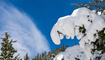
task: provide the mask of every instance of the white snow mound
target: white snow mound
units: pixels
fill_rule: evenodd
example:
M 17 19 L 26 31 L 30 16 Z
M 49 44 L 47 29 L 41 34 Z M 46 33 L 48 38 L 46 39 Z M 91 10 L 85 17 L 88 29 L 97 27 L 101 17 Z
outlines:
M 68 39 L 72 38 L 73 39 L 75 35 L 78 39 L 78 40 L 80 39 L 79 45 L 78 47 L 83 50 L 86 55 L 87 60 L 88 60 L 90 59 L 92 55 L 91 50 L 93 47 L 94 46 L 90 43 L 96 41 L 97 37 L 98 39 L 97 35 L 95 38 L 94 35 L 96 33 L 98 32 L 96 31 L 101 31 L 104 27 L 105 29 L 105 18 L 103 16 L 105 16 L 105 15 L 101 16 L 102 15 L 99 15 L 92 11 L 88 9 L 83 7 L 84 8 L 79 8 L 73 11 L 74 12 L 70 15 L 59 18 L 57 22 L 53 27 L 51 33 L 51 37 L 54 43 L 58 45 L 62 42 L 59 41 L 64 38 L 62 37 L 66 36 L 67 40 Z M 78 52 L 79 54 L 80 50 L 79 52 L 77 48 L 77 50 Z M 69 59 L 72 60 L 74 59 Z

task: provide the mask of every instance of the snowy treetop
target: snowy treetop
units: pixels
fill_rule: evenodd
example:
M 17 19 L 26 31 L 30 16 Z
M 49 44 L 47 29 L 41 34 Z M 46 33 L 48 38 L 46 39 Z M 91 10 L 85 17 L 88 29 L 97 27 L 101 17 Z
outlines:
M 76 47 L 73 48 L 77 49 L 77 52 L 79 47 L 79 49 L 83 50 L 83 52 L 84 52 L 87 59 L 88 60 L 92 57 L 90 56 L 93 56 L 92 51 L 93 48 L 94 50 L 94 47 L 92 43 L 98 40 L 100 40 L 100 37 L 105 37 L 105 35 L 103 36 L 101 36 L 99 35 L 103 33 L 104 35 L 105 33 L 105 15 L 100 15 L 96 14 L 94 10 L 92 11 L 88 9 L 83 7 L 84 8 L 79 8 L 73 11 L 74 12 L 70 15 L 59 18 L 57 22 L 53 27 L 51 33 L 51 37 L 54 43 L 58 45 L 62 42 L 59 41 L 64 38 L 62 37 L 66 36 L 67 40 L 68 39 L 72 38 L 73 39 L 75 35 L 79 40 L 80 38 L 80 40 L 78 48 L 74 48 Z M 70 47 L 70 52 L 71 50 L 73 51 L 72 47 L 71 49 Z M 74 59 L 69 59 L 72 60 Z M 94 59 L 93 57 L 92 59 Z M 83 58 L 82 60 L 84 60 Z M 103 32 L 104 30 L 104 33 Z

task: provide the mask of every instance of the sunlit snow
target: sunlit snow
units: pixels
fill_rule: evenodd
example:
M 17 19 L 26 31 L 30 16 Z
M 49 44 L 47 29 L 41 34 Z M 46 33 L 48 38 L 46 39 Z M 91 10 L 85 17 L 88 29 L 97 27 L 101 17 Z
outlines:
M 66 36 L 67 39 L 71 38 L 69 37 L 74 38 L 75 35 L 78 39 L 81 39 L 79 43 L 79 46 L 75 46 L 71 48 L 69 48 L 67 49 L 71 51 L 67 51 L 63 52 L 65 53 L 64 59 L 73 60 L 76 55 L 78 55 L 77 52 L 78 54 L 81 50 L 86 54 L 84 54 L 86 58 L 84 59 L 90 60 L 90 58 L 94 60 L 95 59 L 91 56 L 93 56 L 91 52 L 91 50 L 93 47 L 94 46 L 90 43 L 96 41 L 97 37 L 98 39 L 97 35 L 95 38 L 94 35 L 96 33 L 98 32 L 96 31 L 101 31 L 104 27 L 105 29 L 105 17 L 104 17 L 105 15 L 96 14 L 95 11 L 92 11 L 88 9 L 83 7 L 84 8 L 79 8 L 73 11 L 74 12 L 70 15 L 69 15 L 59 18 L 57 22 L 52 29 L 51 33 L 51 37 L 54 43 L 58 45 L 62 42 L 59 41 L 64 38 L 62 37 Z M 68 55 L 65 54 L 72 54 L 68 56 Z M 79 58 L 79 59 L 83 60 L 80 58 Z

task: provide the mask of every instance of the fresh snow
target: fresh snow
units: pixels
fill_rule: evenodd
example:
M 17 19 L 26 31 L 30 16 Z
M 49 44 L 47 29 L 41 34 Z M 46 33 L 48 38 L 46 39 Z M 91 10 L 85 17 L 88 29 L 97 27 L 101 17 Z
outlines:
M 70 47 L 67 49 L 66 50 L 64 53 L 64 59 L 67 60 L 74 60 L 78 59 L 82 60 L 87 59 L 87 57 L 83 49 L 81 48 L 79 47 L 81 46 L 73 46 L 75 47 Z M 74 52 L 71 52 L 72 51 Z M 69 52 L 69 53 L 68 54 L 68 52 Z
M 61 53 L 57 55 L 53 60 L 62 60 L 64 57 L 63 53 Z
M 94 9 L 93 11 L 92 11 L 88 9 L 83 7 L 84 8 L 79 8 L 73 11 L 74 12 L 70 15 L 59 18 L 57 22 L 54 26 L 51 31 L 51 37 L 53 42 L 58 45 L 62 42 L 59 41 L 64 38 L 62 37 L 66 36 L 67 40 L 68 39 L 72 38 L 73 39 L 75 35 L 78 39 L 78 40 L 81 39 L 79 43 L 79 46 L 75 46 L 67 49 L 64 53 L 65 54 L 64 59 L 67 60 L 73 60 L 76 58 L 73 58 L 79 54 L 81 54 L 80 51 L 82 51 L 85 53 L 80 56 L 84 56 L 83 55 L 86 57 L 85 60 L 87 59 L 88 60 L 93 59 L 93 60 L 95 59 L 91 57 L 93 56 L 91 52 L 93 47 L 93 44 L 92 46 L 91 42 L 95 42 L 98 37 L 99 36 L 94 37 L 94 33 L 95 34 L 98 32 L 96 31 L 101 31 L 104 27 L 105 29 L 105 15 L 96 14 Z M 82 32 L 80 32 L 80 27 L 84 27 L 85 31 L 85 32 L 80 33 Z M 82 60 L 82 59 L 84 60 L 84 58 L 79 58 Z

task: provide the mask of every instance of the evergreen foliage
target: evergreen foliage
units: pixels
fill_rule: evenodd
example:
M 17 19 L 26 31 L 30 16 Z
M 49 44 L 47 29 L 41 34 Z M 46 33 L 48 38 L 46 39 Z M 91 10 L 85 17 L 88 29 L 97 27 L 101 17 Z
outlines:
M 24 59 L 25 60 L 29 60 L 29 57 L 27 53 Z
M 3 39 L 2 37 L 1 48 L 0 60 L 23 60 L 17 56 L 19 56 L 20 55 L 14 56 L 14 54 L 18 51 L 16 50 L 15 49 L 13 46 L 13 43 L 17 42 L 16 41 L 12 39 L 10 41 L 10 37 L 6 31 L 5 36 Z M 54 57 L 59 53 L 65 51 L 65 50 L 68 46 L 65 47 L 64 45 L 60 48 L 58 48 L 53 51 L 46 53 L 48 52 L 45 52 L 41 54 L 37 54 L 37 56 L 31 60 L 53 60 Z M 25 55 L 24 60 L 29 60 L 29 57 L 27 53 L 26 56 Z
M 101 31 L 97 31 L 96 35 L 95 33 L 94 36 L 95 38 L 97 36 L 98 37 L 95 42 L 92 42 L 92 43 L 94 46 L 93 52 L 96 50 L 101 51 L 101 53 L 105 53 L 105 29 L 104 27 Z
M 14 49 L 13 44 L 14 43 L 17 41 L 9 40 L 10 37 L 6 31 L 5 36 L 6 37 L 2 38 L 2 40 L 1 47 L 2 45 L 1 49 L 0 60 L 16 60 L 17 57 L 14 58 L 13 55 L 18 51 Z
M 84 26 L 85 25 L 79 27 L 79 32 L 85 35 L 84 36 L 86 35 L 86 30 Z
M 31 59 L 33 60 L 53 60 L 54 57 L 59 53 L 65 51 L 65 50 L 68 46 L 65 47 L 64 45 L 60 48 L 58 48 L 53 51 L 47 53 L 45 52 L 40 55 L 39 53 L 35 58 Z
M 105 8 L 105 0 L 94 0 L 94 1 L 86 3 L 76 3 L 70 4 L 77 7 L 87 7 L 85 8 L 96 10 L 96 14 L 98 12 L 104 13 L 102 14 L 105 14 L 104 12 Z

